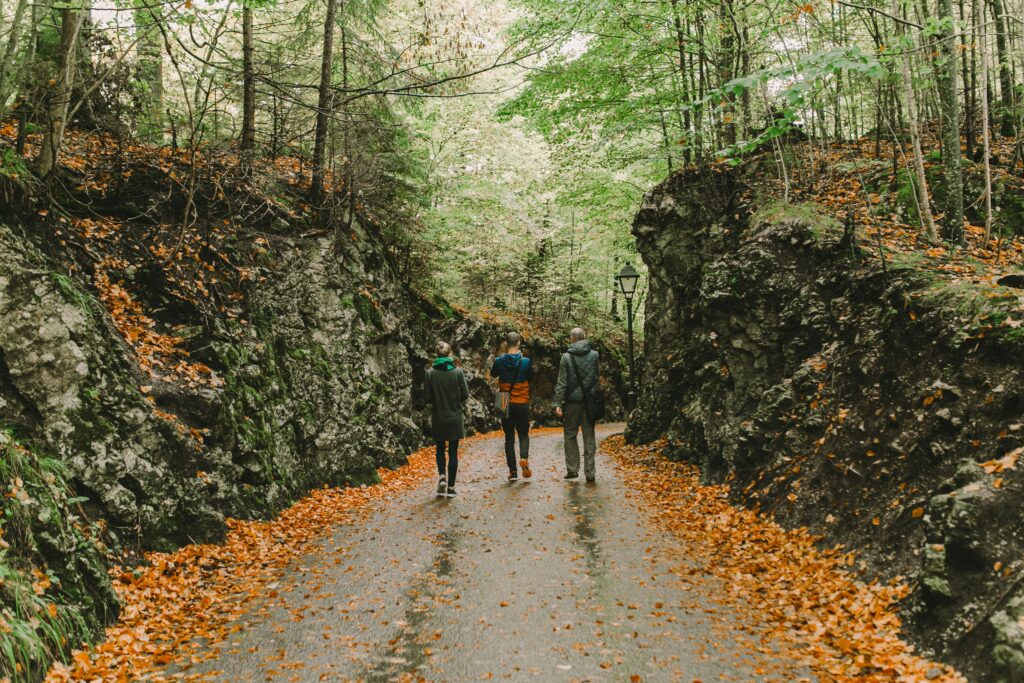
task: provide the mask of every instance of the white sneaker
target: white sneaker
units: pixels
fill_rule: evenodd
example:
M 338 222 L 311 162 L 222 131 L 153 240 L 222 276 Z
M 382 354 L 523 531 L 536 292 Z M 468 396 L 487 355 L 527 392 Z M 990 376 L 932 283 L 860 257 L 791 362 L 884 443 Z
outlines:
M 447 482 L 445 476 L 440 476 L 437 487 L 437 496 L 442 497 L 446 496 L 448 492 L 448 487 Z

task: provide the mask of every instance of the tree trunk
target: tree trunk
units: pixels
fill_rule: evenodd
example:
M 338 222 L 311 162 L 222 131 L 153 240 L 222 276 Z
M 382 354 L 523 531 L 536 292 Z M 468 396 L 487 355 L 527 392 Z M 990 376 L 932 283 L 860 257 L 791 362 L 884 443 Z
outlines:
M 993 219 L 990 136 L 989 121 L 989 97 L 988 93 L 989 75 L 989 70 L 987 48 L 987 32 L 983 8 L 979 8 L 980 0 L 974 0 L 974 9 L 975 31 L 980 44 L 981 96 L 982 133 L 985 179 L 984 191 L 985 207 L 985 241 L 986 247 L 991 236 Z
M 30 26 L 26 56 L 24 61 L 26 68 L 18 77 L 24 80 L 29 66 L 33 64 L 38 46 L 38 36 L 39 18 L 42 10 L 41 3 L 33 3 L 31 11 Z M 15 147 L 16 152 L 20 157 L 24 155 L 28 132 L 29 112 L 22 97 L 18 107 L 18 129 Z
M 255 146 L 255 136 L 256 88 L 254 66 L 254 45 L 253 12 L 250 3 L 244 3 L 243 8 L 243 112 L 241 136 L 239 148 L 243 152 L 251 152 Z
M 963 240 L 963 181 L 960 142 L 958 75 L 958 37 L 954 24 L 939 35 L 939 47 L 940 57 L 936 65 L 936 77 L 941 113 L 941 149 L 943 168 L 943 237 L 957 244 Z M 941 17 L 954 20 L 952 0 L 941 0 L 938 9 Z
M 133 15 L 137 39 L 136 52 L 143 91 L 143 114 L 140 119 L 138 133 L 141 139 L 154 144 L 162 144 L 164 138 L 163 115 L 163 36 L 160 29 L 161 21 L 159 0 L 136 0 Z
M 687 64 L 685 46 L 685 35 L 678 7 L 678 0 L 671 0 L 677 52 L 680 83 L 682 87 L 681 98 L 685 103 L 692 97 L 687 88 Z M 692 158 L 691 153 L 693 142 L 691 138 L 690 109 L 688 108 L 683 111 L 682 122 L 683 131 L 686 141 L 684 149 L 684 162 Z
M 7 84 L 11 73 L 15 71 L 15 64 L 21 31 L 21 25 L 25 11 L 28 6 L 28 0 L 18 0 L 9 30 L 9 37 L 3 54 L 0 58 L 0 110 L 4 109 L 10 96 L 10 90 Z
M 39 177 L 48 177 L 55 168 L 62 147 L 67 115 L 74 81 L 76 45 L 80 28 L 84 17 L 83 11 L 75 9 L 60 9 L 61 27 L 58 57 L 58 71 L 50 87 L 46 103 L 47 125 L 42 137 L 40 149 L 32 168 Z
M 320 81 L 312 164 L 312 176 L 310 192 L 311 201 L 317 205 L 322 204 L 324 196 L 325 155 L 331 111 L 331 77 L 335 28 L 338 0 L 327 0 L 327 8 L 325 20 Z
M 749 44 L 749 32 L 745 22 L 745 14 L 740 16 L 744 21 L 743 29 L 740 33 L 739 62 L 739 73 L 746 75 L 751 73 L 751 62 Z M 752 124 L 751 105 L 751 88 L 746 88 L 741 92 L 742 132 L 742 137 L 745 138 L 749 136 L 749 132 Z
M 663 140 L 663 145 L 665 150 L 667 169 L 667 174 L 672 175 L 674 168 L 673 169 L 672 147 L 669 135 L 664 111 L 659 111 L 661 131 Z
M 736 46 L 735 33 L 733 29 L 733 5 L 732 0 L 723 0 L 720 4 L 720 28 L 721 32 L 720 47 L 720 54 L 718 55 L 719 87 L 724 85 L 735 77 Z M 732 95 L 725 95 L 721 112 L 722 134 L 723 147 L 733 147 L 736 142 L 735 99 Z
M 1007 37 L 1007 27 L 1004 9 L 1003 0 L 990 0 L 996 28 L 996 47 L 1002 112 L 1000 118 L 1000 134 L 1004 136 L 1012 136 L 1014 132 L 1014 113 L 1011 65 Z
M 902 76 L 901 80 L 907 102 L 908 127 L 910 132 L 916 178 L 916 187 L 918 202 L 918 212 L 922 227 L 928 239 L 934 241 L 938 239 L 937 231 L 931 211 L 928 186 L 919 131 L 917 103 L 912 81 L 910 58 L 910 53 L 904 50 L 901 59 Z M 893 12 L 894 16 L 900 16 L 898 2 L 894 0 L 893 5 Z M 899 35 L 904 34 L 904 26 L 897 22 L 896 29 Z
M 350 103 L 346 102 L 344 108 L 343 152 L 344 156 L 344 180 L 348 201 L 348 209 L 345 223 L 346 231 L 350 230 L 356 215 L 358 192 L 356 185 L 353 138 L 354 134 L 354 122 Z M 349 92 L 350 80 L 348 38 L 344 17 L 343 16 L 341 28 L 342 80 L 342 87 L 346 98 Z
M 690 54 L 689 62 L 690 90 L 691 94 L 696 94 L 696 100 L 703 100 L 706 92 L 704 74 L 704 64 L 705 56 L 703 38 L 704 38 L 702 17 L 697 26 L 698 55 Z M 705 109 L 702 105 L 693 111 L 693 121 L 695 157 L 694 161 L 699 165 L 703 160 L 704 139 L 703 134 L 703 126 L 705 115 Z
M 976 69 L 975 56 L 976 52 L 974 43 L 976 39 L 972 35 L 971 44 L 966 45 L 960 64 L 961 85 L 963 94 L 964 112 L 964 152 L 968 158 L 973 158 L 976 137 L 975 130 L 975 104 L 973 98 L 973 89 L 976 84 L 974 77 Z M 964 0 L 959 0 L 958 5 L 960 17 L 966 19 Z

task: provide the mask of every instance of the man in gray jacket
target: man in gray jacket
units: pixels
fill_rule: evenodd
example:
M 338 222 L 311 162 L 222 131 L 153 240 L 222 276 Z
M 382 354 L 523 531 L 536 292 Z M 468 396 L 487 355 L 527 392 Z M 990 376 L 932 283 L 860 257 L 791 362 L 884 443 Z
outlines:
M 589 394 L 597 389 L 599 377 L 599 353 L 592 348 L 582 328 L 574 328 L 570 334 L 571 343 L 561 360 L 553 401 L 556 407 L 556 415 L 563 417 L 564 433 L 564 448 L 567 472 L 564 479 L 574 479 L 579 476 L 580 454 L 577 434 L 582 427 L 584 447 L 584 471 L 588 484 L 596 481 L 596 467 L 595 463 L 596 445 L 595 424 L 587 412 L 584 400 L 584 386 Z

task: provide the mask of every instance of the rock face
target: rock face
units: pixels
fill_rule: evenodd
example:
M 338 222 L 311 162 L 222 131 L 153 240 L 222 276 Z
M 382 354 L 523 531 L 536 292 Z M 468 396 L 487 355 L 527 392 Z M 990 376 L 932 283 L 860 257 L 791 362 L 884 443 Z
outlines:
M 75 488 L 107 523 L 118 543 L 129 548 L 162 549 L 191 541 L 216 539 L 224 527 L 224 515 L 249 517 L 272 512 L 315 485 L 374 482 L 378 466 L 398 466 L 409 452 L 422 445 L 429 414 L 422 401 L 420 386 L 434 340 L 451 332 L 479 333 L 443 317 L 394 279 L 381 253 L 368 238 L 361 251 L 338 255 L 329 239 L 300 244 L 275 269 L 275 275 L 251 292 L 246 323 L 218 321 L 205 349 L 192 355 L 207 362 L 223 380 L 222 389 L 173 387 L 144 375 L 100 305 L 76 281 L 54 272 L 52 265 L 23 238 L 4 226 L 0 231 L 0 419 L 44 444 L 49 453 L 68 463 Z M 472 365 L 467 367 L 475 390 L 469 408 L 471 430 L 493 429 L 497 424 L 488 406 L 490 388 Z
M 72 472 L 74 486 L 94 510 L 98 508 L 122 542 L 164 547 L 178 539 L 215 537 L 223 524 L 223 516 L 211 506 L 201 481 L 196 478 L 198 453 L 174 425 L 157 416 L 138 388 L 144 383 L 128 351 L 106 319 L 106 311 L 74 281 L 54 271 L 39 252 L 9 228 L 0 226 L 0 415 L 0 420 L 41 443 L 48 454 L 66 462 Z
M 812 527 L 827 539 L 858 550 L 869 576 L 905 576 L 915 590 L 906 607 L 910 635 L 978 680 L 1024 681 L 1024 647 L 1019 620 L 1024 592 L 1024 462 L 1016 464 L 1024 442 L 1024 337 L 1008 315 L 1020 303 L 1017 289 L 940 279 L 906 259 L 879 260 L 857 248 L 838 223 L 813 206 L 770 206 L 755 210 L 743 203 L 757 168 L 744 168 L 674 176 L 647 195 L 633 229 L 650 275 L 643 388 L 627 437 L 642 442 L 666 436 L 673 456 L 696 462 L 708 480 L 730 480 L 735 497 L 774 513 L 782 523 Z

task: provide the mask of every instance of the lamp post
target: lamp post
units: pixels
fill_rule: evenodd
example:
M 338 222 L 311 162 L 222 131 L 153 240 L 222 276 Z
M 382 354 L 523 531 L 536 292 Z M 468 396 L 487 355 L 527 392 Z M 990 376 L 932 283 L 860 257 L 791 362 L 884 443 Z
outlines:
M 633 301 L 638 281 L 640 276 L 631 264 L 626 264 L 615 278 L 626 301 L 627 307 L 628 359 L 629 371 L 629 390 L 627 396 L 628 404 L 627 408 L 630 412 L 635 408 L 636 398 L 635 372 L 634 367 L 633 316 Z

